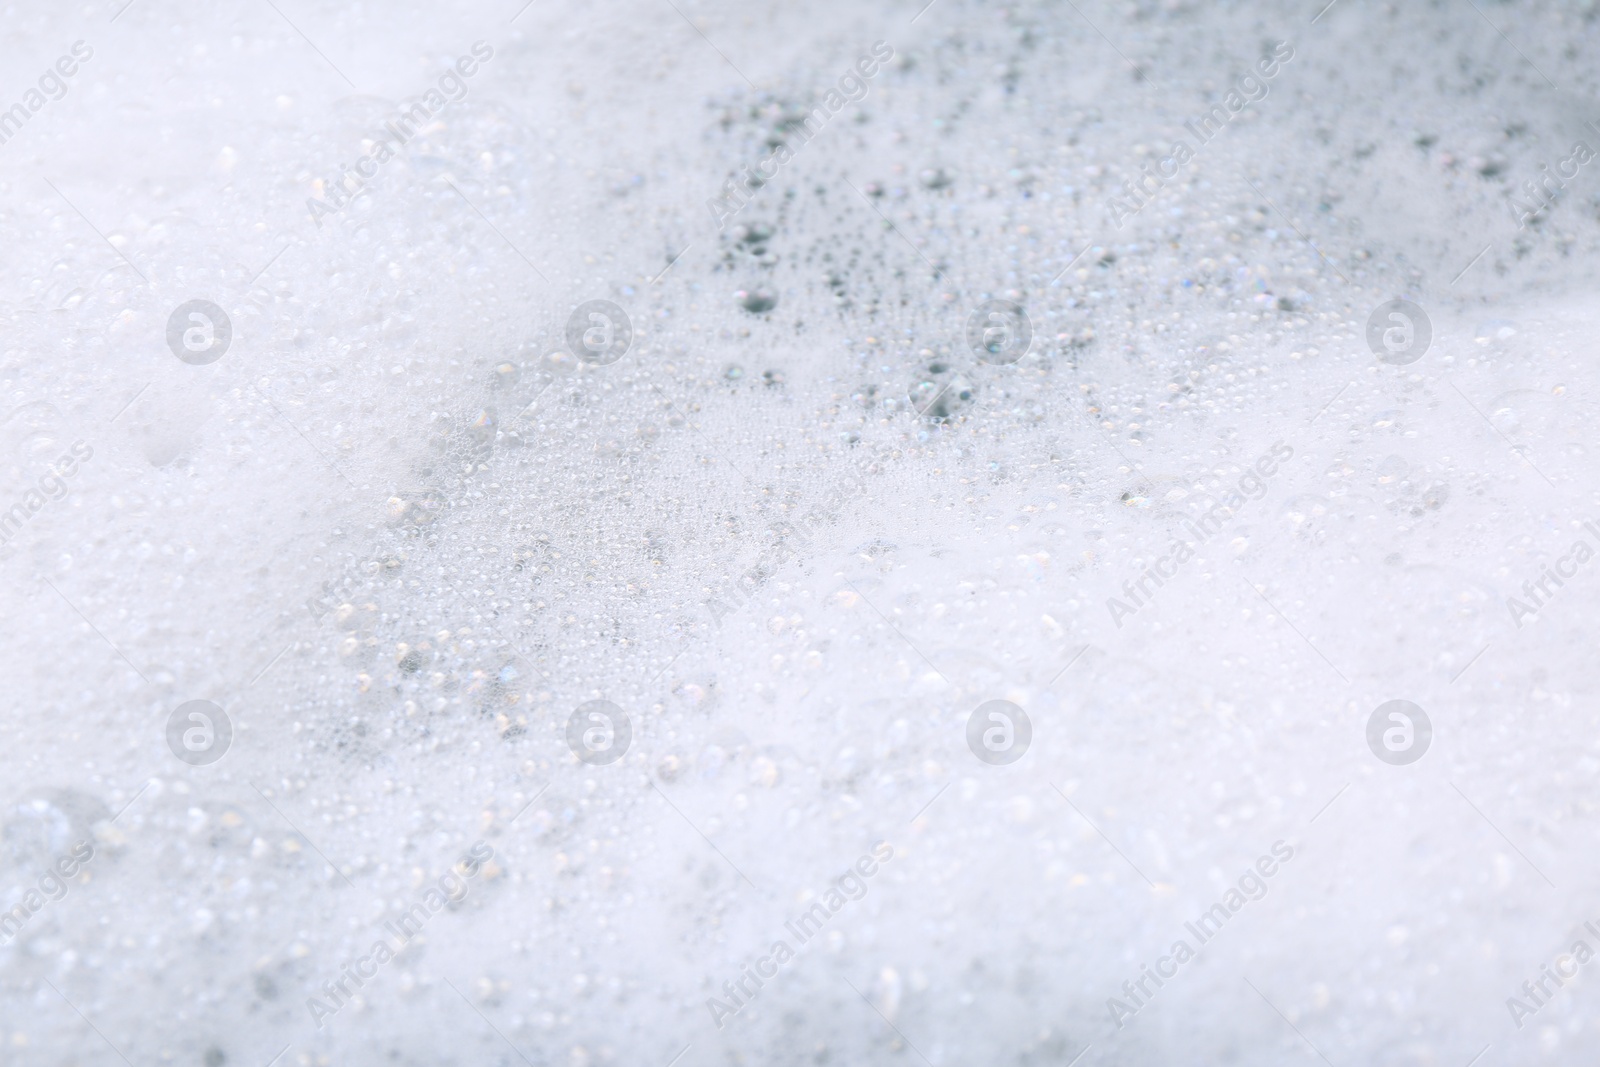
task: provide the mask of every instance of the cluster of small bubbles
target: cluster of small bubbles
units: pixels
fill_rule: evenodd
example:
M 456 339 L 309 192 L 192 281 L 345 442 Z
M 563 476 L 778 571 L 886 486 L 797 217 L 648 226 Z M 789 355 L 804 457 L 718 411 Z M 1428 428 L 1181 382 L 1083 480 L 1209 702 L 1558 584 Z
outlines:
M 775 232 L 773 226 L 767 223 L 754 222 L 730 227 L 722 236 L 724 250 L 720 267 L 727 270 L 737 271 L 744 267 L 769 272 L 779 264 L 781 258 L 769 246 Z
M 443 492 L 435 489 L 401 491 L 388 500 L 388 517 L 391 525 L 415 530 L 430 525 L 439 518 L 448 502 Z

